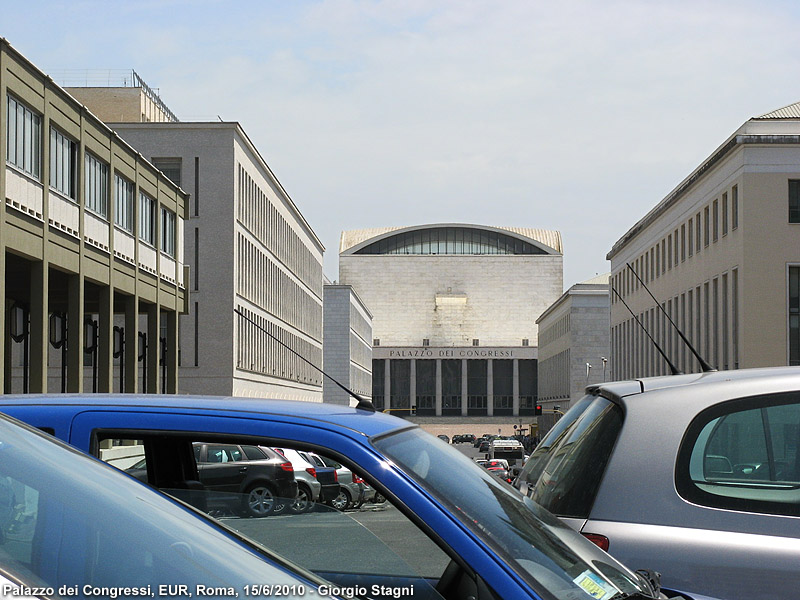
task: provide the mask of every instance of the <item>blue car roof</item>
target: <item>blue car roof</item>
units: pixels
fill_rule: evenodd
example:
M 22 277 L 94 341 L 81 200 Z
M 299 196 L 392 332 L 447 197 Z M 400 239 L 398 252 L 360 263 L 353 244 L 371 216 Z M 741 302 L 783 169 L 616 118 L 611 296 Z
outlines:
M 0 397 L 0 413 L 4 406 L 71 406 L 83 408 L 112 410 L 153 408 L 162 410 L 177 409 L 182 411 L 195 410 L 223 415 L 251 413 L 275 416 L 283 420 L 299 422 L 308 421 L 321 422 L 358 432 L 368 437 L 416 426 L 409 422 L 382 412 L 370 412 L 336 404 L 253 398 L 176 395 L 133 394 L 28 394 L 24 395 L 6 395 Z

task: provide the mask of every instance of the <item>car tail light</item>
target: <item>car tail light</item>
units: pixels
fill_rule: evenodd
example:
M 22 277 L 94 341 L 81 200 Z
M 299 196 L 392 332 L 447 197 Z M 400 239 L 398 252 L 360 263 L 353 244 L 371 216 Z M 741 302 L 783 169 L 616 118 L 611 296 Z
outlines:
M 281 469 L 288 472 L 293 472 L 293 466 L 291 462 L 285 462 L 280 464 Z
M 356 484 L 358 484 L 363 483 L 363 479 L 362 479 L 357 475 L 354 473 L 352 473 L 352 482 Z
M 311 476 L 316 478 L 316 469 L 312 467 L 310 467 L 305 469 L 307 473 L 309 473 Z
M 338 474 L 335 470 L 334 473 L 334 481 L 338 482 Z
M 605 536 L 597 534 L 589 533 L 582 533 L 585 537 L 603 550 L 607 552 L 609 549 L 609 539 Z

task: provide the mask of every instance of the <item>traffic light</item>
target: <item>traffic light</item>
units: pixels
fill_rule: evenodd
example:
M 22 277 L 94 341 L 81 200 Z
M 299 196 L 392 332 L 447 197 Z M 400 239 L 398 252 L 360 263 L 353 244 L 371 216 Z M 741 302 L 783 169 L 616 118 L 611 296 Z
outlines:
M 536 404 L 535 407 L 535 413 L 533 414 L 537 415 L 537 416 L 542 414 L 542 405 L 540 404 Z

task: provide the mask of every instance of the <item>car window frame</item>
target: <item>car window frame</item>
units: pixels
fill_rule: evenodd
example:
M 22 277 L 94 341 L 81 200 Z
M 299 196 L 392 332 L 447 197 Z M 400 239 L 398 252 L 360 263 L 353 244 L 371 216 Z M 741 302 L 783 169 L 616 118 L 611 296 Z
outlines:
M 284 434 L 277 432 L 270 434 L 210 431 L 192 427 L 177 428 L 167 425 L 154 427 L 150 425 L 139 427 L 124 425 L 117 427 L 110 425 L 95 426 L 90 422 L 86 425 L 90 431 L 89 444 L 90 452 L 95 458 L 99 457 L 100 441 L 108 438 L 162 436 L 166 432 L 189 438 L 207 445 L 254 444 L 272 449 L 285 460 L 294 463 L 294 459 L 286 456 L 277 449 L 289 450 L 296 454 L 305 466 L 300 465 L 302 471 L 307 467 L 316 467 L 314 463 L 303 457 L 302 453 L 313 452 L 334 460 L 354 472 L 367 475 L 363 479 L 372 487 L 390 501 L 398 511 L 434 543 L 450 560 L 458 565 L 466 576 L 477 582 L 480 578 L 475 569 L 443 537 L 368 469 L 356 465 L 356 457 L 350 457 L 341 450 L 320 443 L 298 439 L 292 433 Z M 243 541 L 258 548 L 270 557 L 279 557 L 281 561 L 292 562 L 257 541 L 229 528 L 223 522 L 221 526 Z M 178 499 L 173 499 L 213 523 L 218 523 L 214 518 L 193 506 Z M 108 419 L 116 418 L 122 420 L 127 411 L 110 410 L 105 414 Z M 369 445 L 356 444 L 352 447 L 371 455 L 375 450 Z M 214 415 L 214 419 L 225 421 L 236 417 L 228 415 Z M 417 428 L 417 426 L 408 426 L 391 432 Z M 318 576 L 301 565 L 297 565 L 299 569 Z M 387 466 L 384 458 L 378 458 L 383 467 Z M 283 423 L 292 427 L 306 427 L 302 425 Z M 160 413 L 144 413 L 151 418 Z M 340 438 L 335 432 L 327 432 L 335 437 Z M 406 481 L 406 485 L 415 486 L 411 481 Z M 142 417 L 143 413 L 137 412 L 137 416 Z M 332 583 L 321 579 L 326 584 Z
M 800 504 L 745 498 L 714 494 L 699 487 L 693 480 L 691 473 L 691 458 L 695 447 L 705 427 L 714 420 L 732 413 L 795 404 L 800 410 L 800 391 L 790 391 L 744 397 L 718 403 L 702 411 L 695 416 L 687 427 L 679 446 L 674 473 L 675 485 L 678 495 L 685 500 L 707 508 L 792 517 L 800 517 Z M 743 484 L 726 486 L 734 490 L 738 487 L 749 489 L 753 487 Z

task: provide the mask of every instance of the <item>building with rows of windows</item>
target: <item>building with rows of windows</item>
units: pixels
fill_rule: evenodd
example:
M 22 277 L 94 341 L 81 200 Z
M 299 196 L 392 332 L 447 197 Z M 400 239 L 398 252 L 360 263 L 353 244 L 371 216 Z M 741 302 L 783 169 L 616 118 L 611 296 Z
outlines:
M 355 393 L 361 398 L 370 399 L 372 394 L 372 315 L 351 286 L 326 283 L 324 287 L 324 351 L 323 362 L 325 371 L 330 377 L 324 379 L 323 390 L 324 401 L 348 406 L 357 402 L 353 397 L 335 382 Z
M 699 371 L 699 364 L 668 321 L 676 323 L 708 364 L 723 369 L 800 364 L 800 102 L 748 120 L 686 179 L 616 242 L 607 257 L 611 262 L 611 318 L 613 375 L 616 379 L 669 373 L 668 366 L 632 315 L 637 317 L 680 371 Z M 654 302 L 637 275 L 656 297 Z
M 315 367 L 322 368 L 323 302 L 323 245 L 239 124 L 234 122 L 134 122 L 109 124 L 115 131 L 190 192 L 191 198 L 185 237 L 185 252 L 190 265 L 189 314 L 181 319 L 181 391 L 195 393 L 322 401 L 322 375 Z
M 112 391 L 116 379 L 126 392 L 176 392 L 178 383 L 178 313 L 185 312 L 186 296 L 183 257 L 183 223 L 189 200 L 182 190 L 62 88 L 10 46 L 6 39 L 0 39 L 0 112 L 3 116 L 0 149 L 0 198 L 0 283 L 5 310 L 0 326 L 4 392 Z
M 562 294 L 562 246 L 560 232 L 553 231 L 458 224 L 434 224 L 422 226 L 346 231 L 341 234 L 338 283 L 352 286 L 373 315 L 373 340 L 372 397 L 377 407 L 403 415 L 415 410 L 417 415 L 432 417 L 490 417 L 516 423 L 511 417 L 534 414 L 537 385 L 537 317 Z
M 539 335 L 538 398 L 543 414 L 538 420 L 540 432 L 548 430 L 573 403 L 582 397 L 586 386 L 604 381 L 610 373 L 609 322 L 609 274 L 604 274 L 572 286 L 537 319 Z

